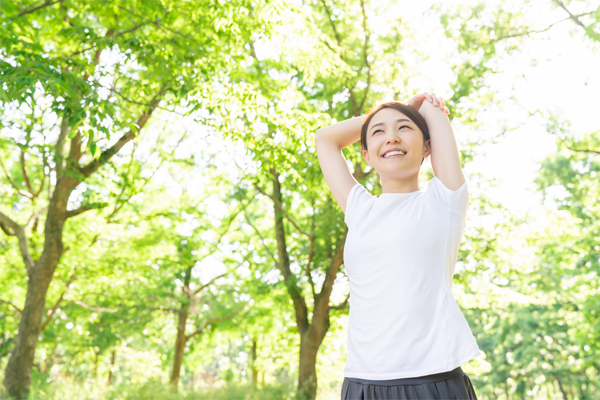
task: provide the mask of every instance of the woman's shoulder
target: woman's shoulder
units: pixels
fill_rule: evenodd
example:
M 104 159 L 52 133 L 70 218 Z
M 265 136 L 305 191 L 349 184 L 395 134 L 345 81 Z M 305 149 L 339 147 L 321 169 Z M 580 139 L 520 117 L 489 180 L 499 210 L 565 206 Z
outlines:
M 469 194 L 467 180 L 456 190 L 451 190 L 435 175 L 429 182 L 427 189 L 423 192 L 424 198 L 433 199 L 438 204 L 446 208 L 465 216 L 469 201 Z
M 362 213 L 365 208 L 369 206 L 367 205 L 377 197 L 373 195 L 362 184 L 358 183 L 353 186 L 349 193 L 346 205 L 345 216 L 345 221 L 350 228 L 352 222 L 356 217 L 357 215 Z

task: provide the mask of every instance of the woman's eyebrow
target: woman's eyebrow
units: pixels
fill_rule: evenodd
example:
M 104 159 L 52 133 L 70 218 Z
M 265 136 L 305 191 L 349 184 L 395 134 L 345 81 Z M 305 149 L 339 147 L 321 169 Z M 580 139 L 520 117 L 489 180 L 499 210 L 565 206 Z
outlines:
M 409 122 L 413 122 L 410 119 L 402 118 L 395 121 L 396 123 L 398 122 L 402 122 L 404 121 Z M 372 126 L 371 130 L 376 127 L 385 124 L 383 121 Z

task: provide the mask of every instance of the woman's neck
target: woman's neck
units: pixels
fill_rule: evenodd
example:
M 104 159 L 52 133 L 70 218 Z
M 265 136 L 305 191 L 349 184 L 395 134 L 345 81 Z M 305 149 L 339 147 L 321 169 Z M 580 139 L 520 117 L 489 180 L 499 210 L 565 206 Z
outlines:
M 383 179 L 380 180 L 382 188 L 382 194 L 389 193 L 409 193 L 417 191 L 420 191 L 418 176 L 407 179 L 391 179 L 393 178 Z

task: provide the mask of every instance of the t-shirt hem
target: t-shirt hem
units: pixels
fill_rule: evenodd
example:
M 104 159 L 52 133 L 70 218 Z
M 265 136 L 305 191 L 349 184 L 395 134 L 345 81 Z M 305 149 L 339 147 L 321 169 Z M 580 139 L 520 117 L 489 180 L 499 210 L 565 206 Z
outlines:
M 375 374 L 346 371 L 344 373 L 344 377 L 351 378 L 375 380 L 385 380 L 409 378 L 413 378 L 451 371 L 456 368 L 461 366 L 471 360 L 482 356 L 481 352 L 477 347 L 477 349 L 460 358 L 449 368 L 438 368 L 426 370 L 397 373 L 383 374 Z

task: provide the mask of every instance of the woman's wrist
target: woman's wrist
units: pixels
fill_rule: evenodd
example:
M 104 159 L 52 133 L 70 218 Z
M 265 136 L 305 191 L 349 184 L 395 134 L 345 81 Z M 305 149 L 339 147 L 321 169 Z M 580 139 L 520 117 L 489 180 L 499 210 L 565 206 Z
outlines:
M 434 117 L 436 118 L 442 116 L 447 116 L 446 109 L 439 106 L 437 106 L 432 103 L 428 101 L 424 101 L 418 111 L 423 117 L 426 121 L 430 118 Z

